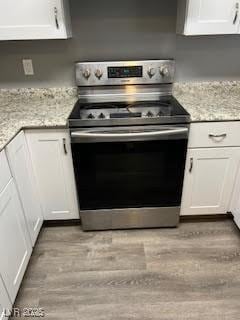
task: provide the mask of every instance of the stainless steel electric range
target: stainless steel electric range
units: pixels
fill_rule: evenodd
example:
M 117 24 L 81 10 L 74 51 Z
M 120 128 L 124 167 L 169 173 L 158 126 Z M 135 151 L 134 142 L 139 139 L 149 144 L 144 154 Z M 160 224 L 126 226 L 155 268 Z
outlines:
M 172 95 L 172 90 L 175 68 L 174 60 L 151 60 L 149 61 L 98 62 L 76 63 L 76 78 L 79 91 L 79 98 L 69 118 L 73 159 L 83 230 L 89 230 L 159 227 L 173 227 L 178 225 L 189 127 L 190 116 Z

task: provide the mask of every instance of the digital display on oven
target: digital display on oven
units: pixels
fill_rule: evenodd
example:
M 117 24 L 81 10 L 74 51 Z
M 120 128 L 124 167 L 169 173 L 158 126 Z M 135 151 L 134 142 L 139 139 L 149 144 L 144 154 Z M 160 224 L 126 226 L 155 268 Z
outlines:
M 122 66 L 120 67 L 108 67 L 108 78 L 125 78 L 138 77 L 142 77 L 143 73 L 143 67 L 141 66 Z

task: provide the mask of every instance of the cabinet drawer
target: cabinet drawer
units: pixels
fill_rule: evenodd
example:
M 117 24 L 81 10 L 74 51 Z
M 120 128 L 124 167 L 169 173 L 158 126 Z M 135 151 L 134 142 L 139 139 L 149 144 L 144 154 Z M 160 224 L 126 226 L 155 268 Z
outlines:
M 5 151 L 1 151 L 0 154 L 0 194 L 2 191 L 6 186 L 10 180 L 12 176 L 10 170 L 6 156 Z
M 240 121 L 235 122 L 215 122 L 199 123 L 195 123 L 191 124 L 190 131 L 188 148 L 215 147 L 239 146 L 240 146 Z

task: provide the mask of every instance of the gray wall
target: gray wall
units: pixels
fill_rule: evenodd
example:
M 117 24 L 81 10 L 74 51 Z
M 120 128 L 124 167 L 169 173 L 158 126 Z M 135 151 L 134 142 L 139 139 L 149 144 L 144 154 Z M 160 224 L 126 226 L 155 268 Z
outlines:
M 149 0 L 145 1 L 137 0 L 69 0 L 71 9 L 73 32 L 73 38 L 68 40 L 15 41 L 0 42 L 0 87 L 57 87 L 74 85 L 74 61 L 119 60 L 163 58 L 175 58 L 177 62 L 177 81 L 184 81 L 240 79 L 240 36 L 224 36 L 184 37 L 175 34 L 177 0 Z M 35 76 L 24 76 L 21 62 L 22 58 L 32 58 L 35 71 Z

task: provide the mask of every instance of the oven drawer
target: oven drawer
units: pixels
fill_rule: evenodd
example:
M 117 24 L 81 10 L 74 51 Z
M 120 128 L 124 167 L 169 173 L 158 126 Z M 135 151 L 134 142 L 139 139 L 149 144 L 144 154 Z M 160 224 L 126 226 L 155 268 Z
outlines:
M 228 122 L 215 122 L 199 123 L 195 123 L 191 124 L 190 129 L 188 148 L 214 147 L 240 146 L 240 121 L 232 121 Z

